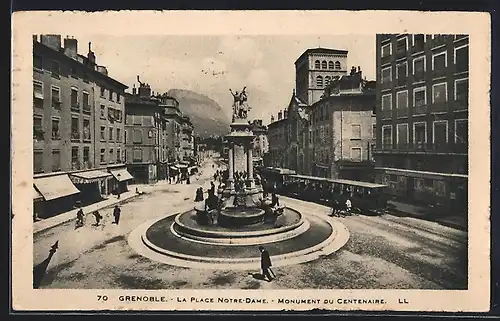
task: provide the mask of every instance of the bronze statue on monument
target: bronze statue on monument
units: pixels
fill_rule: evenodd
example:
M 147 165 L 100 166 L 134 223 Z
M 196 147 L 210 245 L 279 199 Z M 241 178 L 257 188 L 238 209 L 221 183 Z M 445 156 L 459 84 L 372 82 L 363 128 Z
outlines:
M 237 92 L 233 92 L 232 89 L 229 89 L 232 95 L 234 100 L 233 105 L 233 121 L 236 119 L 247 119 L 248 110 L 250 110 L 250 106 L 249 108 L 247 101 L 248 99 L 246 91 L 246 85 L 242 90 L 241 92 L 235 91 Z

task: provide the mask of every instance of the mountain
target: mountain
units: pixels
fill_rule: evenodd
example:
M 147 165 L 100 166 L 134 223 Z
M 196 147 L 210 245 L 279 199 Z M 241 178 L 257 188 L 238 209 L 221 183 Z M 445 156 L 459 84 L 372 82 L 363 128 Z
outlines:
M 203 138 L 213 135 L 224 135 L 228 133 L 230 128 L 230 120 L 219 104 L 207 96 L 189 90 L 181 89 L 172 89 L 168 91 L 168 95 L 176 98 L 179 102 L 180 109 L 183 114 L 189 116 L 194 126 L 194 130 L 196 134 Z

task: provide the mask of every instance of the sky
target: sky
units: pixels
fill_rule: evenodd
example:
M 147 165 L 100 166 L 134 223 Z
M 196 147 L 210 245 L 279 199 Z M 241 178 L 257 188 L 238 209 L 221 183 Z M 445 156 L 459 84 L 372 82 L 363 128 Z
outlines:
M 172 89 L 189 89 L 208 96 L 217 102 L 230 117 L 231 111 L 232 97 L 228 89 L 239 90 L 247 86 L 248 102 L 251 107 L 248 117 L 252 119 L 262 119 L 264 124 L 269 124 L 271 114 L 276 114 L 287 107 L 295 85 L 295 60 L 307 49 L 317 47 L 348 50 L 348 65 L 361 66 L 364 75 L 369 80 L 375 80 L 375 35 L 354 35 L 285 36 L 180 36 L 174 35 L 162 36 L 158 35 L 144 36 L 68 35 L 78 39 L 78 52 L 85 55 L 88 51 L 88 42 L 92 42 L 92 49 L 95 53 L 97 64 L 106 66 L 109 76 L 127 85 L 131 88 L 139 74 L 141 81 L 150 84 L 154 92 L 162 93 Z

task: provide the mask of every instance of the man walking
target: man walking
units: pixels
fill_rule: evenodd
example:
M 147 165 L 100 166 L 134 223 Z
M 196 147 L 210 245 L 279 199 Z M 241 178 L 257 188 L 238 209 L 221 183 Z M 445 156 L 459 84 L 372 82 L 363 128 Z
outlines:
M 115 219 L 113 223 L 118 225 L 119 223 L 120 218 L 121 210 L 118 205 L 115 205 L 113 212 L 114 219 Z
M 272 264 L 271 263 L 270 257 L 268 252 L 263 246 L 259 246 L 259 250 L 261 253 L 261 264 L 262 274 L 264 278 L 267 278 L 268 282 L 272 281 L 274 279 L 273 278 L 270 273 L 274 274 L 271 269 Z

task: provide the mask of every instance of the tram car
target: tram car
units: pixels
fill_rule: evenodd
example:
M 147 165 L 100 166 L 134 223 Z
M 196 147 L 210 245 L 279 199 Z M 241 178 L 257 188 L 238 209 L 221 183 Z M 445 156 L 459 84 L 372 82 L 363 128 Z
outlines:
M 265 167 L 260 167 L 255 171 L 261 176 L 263 189 L 270 192 L 274 191 L 279 194 L 283 194 L 286 180 L 287 181 L 287 176 L 297 174 L 294 170 L 285 169 L 281 168 Z

